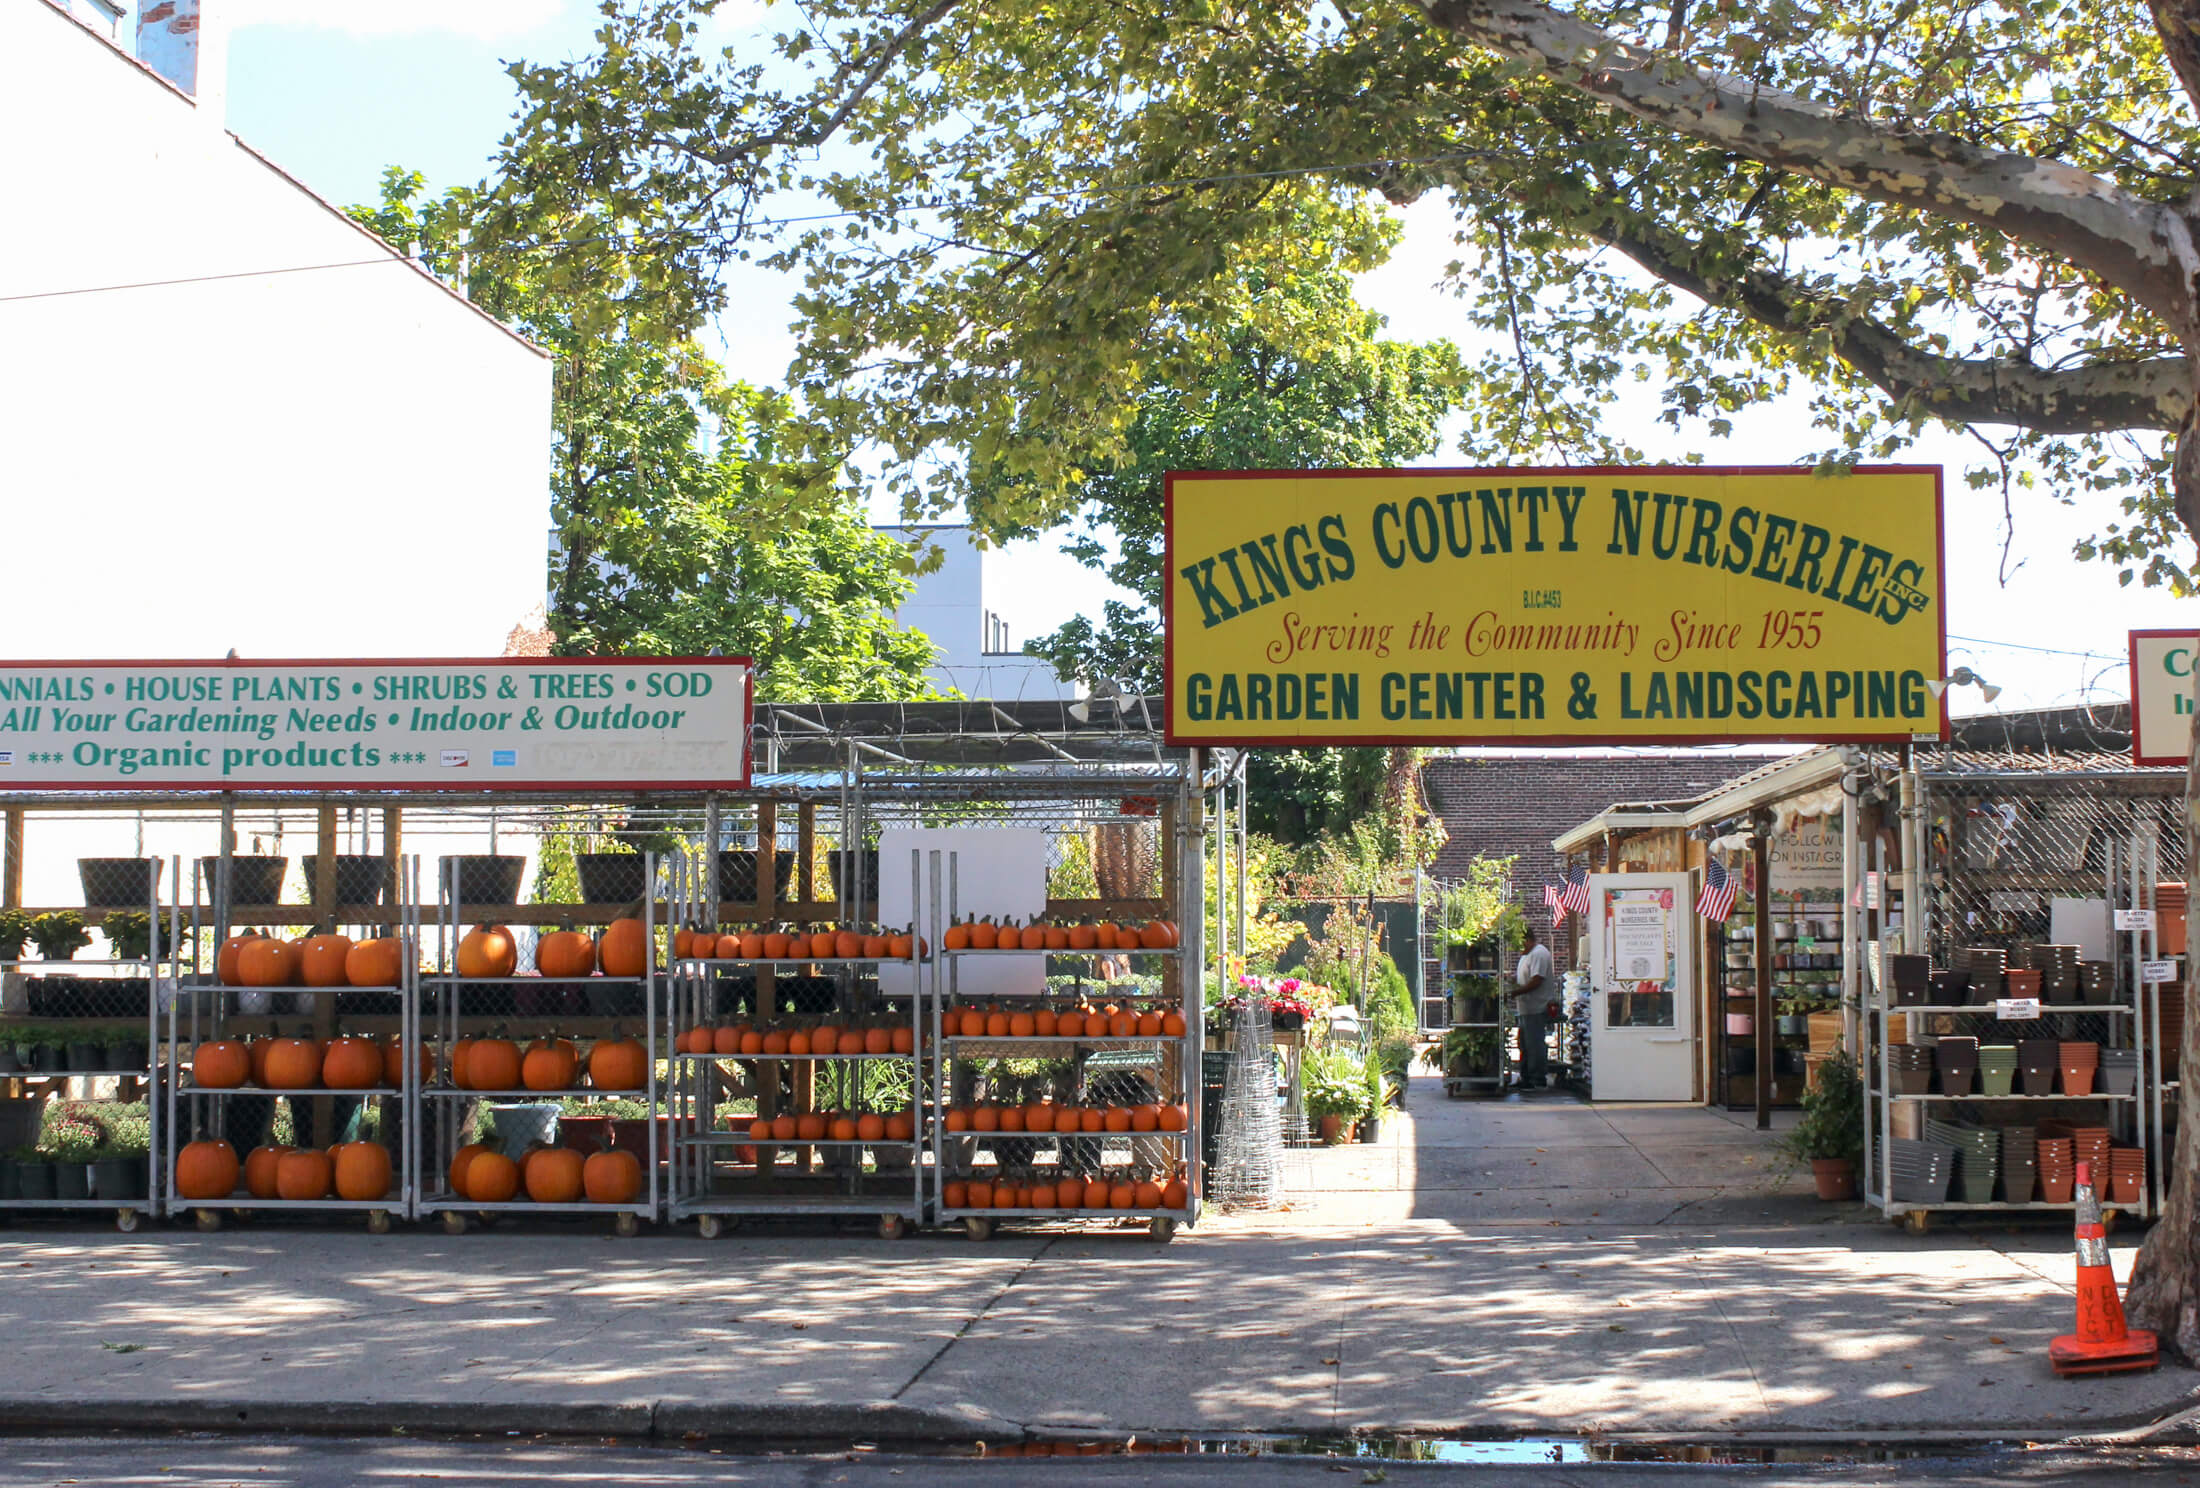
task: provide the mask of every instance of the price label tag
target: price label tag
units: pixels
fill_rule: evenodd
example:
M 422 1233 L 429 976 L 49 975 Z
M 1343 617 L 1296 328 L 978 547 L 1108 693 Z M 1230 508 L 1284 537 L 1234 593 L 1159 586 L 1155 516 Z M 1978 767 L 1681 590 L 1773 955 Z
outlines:
M 1877 909 L 1881 907 L 1881 885 L 1880 874 L 1876 871 L 1867 871 L 1864 878 L 1865 904 L 1866 909 Z
M 1995 1003 L 1996 1018 L 2006 1021 L 2016 1021 L 2035 1020 L 2041 1017 L 2041 1004 L 2038 998 L 2018 998 L 2014 999 L 1997 999 Z
M 1798 937 L 1795 943 L 1798 951 L 1807 952 L 1814 951 L 1818 943 L 1816 938 L 1807 934 Z
M 2172 983 L 2178 980 L 2178 963 L 2174 960 L 2156 960 L 2142 962 L 2140 968 L 2142 982 L 2148 984 Z
M 2149 909 L 2117 909 L 2114 913 L 2114 929 L 2119 932 L 2137 931 L 2150 932 L 2156 930 L 2156 911 Z

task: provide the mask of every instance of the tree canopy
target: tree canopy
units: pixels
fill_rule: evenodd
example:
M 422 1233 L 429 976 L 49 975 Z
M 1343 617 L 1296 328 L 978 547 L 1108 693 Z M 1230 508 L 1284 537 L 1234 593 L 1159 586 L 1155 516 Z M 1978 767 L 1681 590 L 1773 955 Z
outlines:
M 484 226 L 477 193 L 464 188 L 427 198 L 419 174 L 391 167 L 378 204 L 353 208 L 354 216 L 395 243 L 418 245 L 432 269 L 464 285 L 469 296 L 543 345 L 555 357 L 548 619 L 560 654 L 733 654 L 753 658 L 761 697 L 806 700 L 898 699 L 928 695 L 931 642 L 892 623 L 892 611 L 909 590 L 901 544 L 872 531 L 858 502 L 844 486 L 806 499 L 780 460 L 790 410 L 783 395 L 731 381 L 692 336 L 661 340 L 627 333 L 617 295 L 561 290 L 530 253 L 508 249 Z

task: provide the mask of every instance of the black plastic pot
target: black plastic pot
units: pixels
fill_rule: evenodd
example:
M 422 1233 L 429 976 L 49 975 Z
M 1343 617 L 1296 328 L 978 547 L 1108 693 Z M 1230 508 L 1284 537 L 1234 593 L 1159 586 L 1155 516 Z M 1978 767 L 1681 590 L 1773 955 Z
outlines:
M 718 898 L 722 901 L 755 901 L 758 892 L 757 854 L 753 849 L 721 850 L 717 855 L 718 870 Z M 796 856 L 792 850 L 776 850 L 774 854 L 776 894 L 780 903 L 790 900 L 794 887 Z
M 625 904 L 644 898 L 650 887 L 646 872 L 648 860 L 642 853 L 584 853 L 575 855 L 582 901 L 591 904 Z
M 335 902 L 340 905 L 371 905 L 380 903 L 385 885 L 385 859 L 379 855 L 361 854 L 338 854 L 335 863 Z M 318 879 L 318 854 L 309 854 L 302 859 L 309 897 Z
M 56 1197 L 55 1164 L 34 1161 L 15 1164 L 18 1194 L 21 1199 L 29 1200 L 51 1199 Z
M 12 1044 L 0 1045 L 0 1074 L 18 1073 L 23 1068 Z
M 21 1198 L 17 1163 L 12 1159 L 0 1158 L 0 1203 Z
M 66 1067 L 70 1072 L 79 1074 L 102 1071 L 105 1067 L 105 1049 L 99 1044 L 72 1040 L 65 1045 Z
M 509 855 L 461 855 L 442 857 L 437 880 L 439 887 L 449 881 L 450 864 L 457 863 L 457 895 L 460 905 L 517 904 L 526 862 L 526 858 Z
M 1377 1116 L 1361 1119 L 1359 1126 L 1358 1141 L 1363 1144 L 1377 1143 L 1380 1139 L 1380 1120 Z
M 64 1073 L 67 1068 L 66 1051 L 63 1045 L 42 1043 L 34 1047 L 32 1065 L 38 1073 Z
M 79 1162 L 61 1162 L 51 1165 L 54 1176 L 54 1198 L 67 1200 L 81 1200 L 91 1198 L 90 1165 Z
M 1756 1070 L 1756 1050 L 1752 1047 L 1741 1047 L 1729 1046 L 1726 1052 L 1727 1067 L 1730 1074 L 1738 1076 L 1753 1075 Z
M 91 1165 L 91 1184 L 93 1195 L 102 1200 L 131 1200 L 146 1198 L 148 1191 L 146 1161 L 141 1158 L 121 1158 L 101 1161 Z
M 273 905 L 279 903 L 284 879 L 288 868 L 288 857 L 253 857 L 240 856 L 229 859 L 229 904 L 233 906 L 252 905 Z M 208 856 L 198 859 L 201 882 L 209 899 L 217 898 L 219 890 L 220 857 Z
M 124 1043 L 110 1046 L 106 1051 L 106 1067 L 113 1072 L 128 1073 L 144 1071 L 148 1065 L 148 1046 L 143 1043 Z
M 160 870 L 159 860 L 150 858 L 79 858 L 78 865 L 85 906 L 89 908 L 146 910 L 152 901 Z

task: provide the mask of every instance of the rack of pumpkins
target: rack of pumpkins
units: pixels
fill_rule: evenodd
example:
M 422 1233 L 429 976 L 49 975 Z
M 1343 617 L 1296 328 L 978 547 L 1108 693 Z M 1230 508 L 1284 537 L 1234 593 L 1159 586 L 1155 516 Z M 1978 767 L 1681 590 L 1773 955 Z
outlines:
M 942 1009 L 941 1024 L 944 1036 L 967 1039 L 1066 1039 L 1081 1040 L 1182 1037 L 1187 1030 L 1183 1014 L 1175 1009 L 1139 1008 L 1112 1003 L 1096 1007 L 1086 1000 L 1067 1007 L 1045 1005 L 1004 1007 L 1001 1003 L 955 1005 Z
M 458 1148 L 445 1174 L 449 1192 L 473 1204 L 492 1206 L 517 1203 L 536 1205 L 633 1205 L 645 1187 L 644 1165 L 634 1153 L 610 1145 L 590 1154 L 562 1145 L 532 1144 L 515 1158 L 488 1144 L 472 1143 Z
M 914 1114 L 905 1110 L 886 1114 L 839 1110 L 752 1118 L 745 1129 L 753 1142 L 857 1145 L 913 1142 L 915 1133 Z
M 1072 923 L 1050 917 L 1024 922 L 1010 919 L 998 922 L 973 916 L 951 924 L 943 934 L 943 949 L 950 953 L 973 951 L 1115 952 L 1170 952 L 1179 948 L 1179 928 L 1174 921 L 1157 919 L 1138 926 L 1103 921 Z
M 915 1033 L 906 1020 L 871 1018 L 839 1023 L 829 1019 L 744 1021 L 726 1025 L 696 1025 L 675 1036 L 675 1054 L 714 1057 L 871 1058 L 914 1053 Z
M 325 1150 L 271 1146 L 256 1147 L 241 1164 L 229 1142 L 201 1137 L 179 1150 L 173 1179 L 177 1197 L 196 1202 L 235 1200 L 241 1177 L 248 1198 L 259 1201 L 376 1203 L 388 1198 L 395 1180 L 390 1150 L 373 1141 L 340 1143 Z
M 1020 1105 L 979 1104 L 949 1107 L 942 1111 L 942 1129 L 949 1134 L 1020 1134 L 1043 1133 L 1072 1134 L 1181 1133 L 1188 1129 L 1188 1107 L 1181 1103 L 1146 1103 L 1135 1105 L 1068 1105 L 1049 1101 Z
M 403 982 L 405 943 L 392 937 L 354 940 L 338 933 L 316 934 L 289 942 L 252 929 L 227 938 L 217 950 L 216 967 L 219 983 L 229 986 L 282 989 L 309 988 L 396 988 Z
M 1028 1181 L 976 1178 L 948 1181 L 942 1189 L 942 1208 L 951 1211 L 1018 1210 L 1043 1213 L 1057 1211 L 1180 1211 L 1188 1205 L 1188 1184 L 1181 1175 L 1106 1178 L 1065 1174 L 1052 1178 L 1034 1177 Z
M 204 1091 L 226 1091 L 253 1088 L 272 1092 L 307 1091 L 370 1094 L 403 1088 L 403 1054 L 399 1041 L 347 1035 L 328 1040 L 302 1036 L 224 1037 L 203 1041 L 193 1049 L 191 1068 L 193 1088 Z M 430 1074 L 428 1054 L 420 1052 L 422 1079 Z
M 791 961 L 805 964 L 831 960 L 914 960 L 927 951 L 911 930 L 889 931 L 876 927 L 822 925 L 808 928 L 780 926 L 717 930 L 704 926 L 682 927 L 673 932 L 672 954 L 676 960 L 763 961 Z
M 525 1044 L 502 1036 L 458 1039 L 450 1045 L 446 1064 L 452 1090 L 485 1094 L 547 1093 L 568 1091 L 637 1092 L 646 1087 L 650 1061 L 644 1044 L 613 1029 L 612 1036 L 595 1041 L 584 1054 L 571 1039 L 546 1034 Z
M 593 977 L 637 979 L 649 974 L 653 957 L 648 929 L 642 920 L 628 917 L 612 921 L 597 937 L 568 926 L 540 936 L 535 949 L 536 974 L 546 979 L 569 980 Z M 501 923 L 475 924 L 460 938 L 453 955 L 453 968 L 457 977 L 464 980 L 499 980 L 518 977 L 519 945 L 511 929 Z

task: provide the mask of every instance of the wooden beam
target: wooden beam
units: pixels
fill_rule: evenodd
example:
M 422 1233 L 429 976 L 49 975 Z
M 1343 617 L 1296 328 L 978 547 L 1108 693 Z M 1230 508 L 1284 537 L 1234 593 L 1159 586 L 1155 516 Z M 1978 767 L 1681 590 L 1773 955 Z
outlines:
M 5 813 L 4 864 L 0 864 L 0 907 L 17 908 L 22 907 L 22 892 L 25 834 L 25 810 L 20 807 L 7 807 Z

